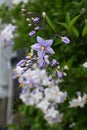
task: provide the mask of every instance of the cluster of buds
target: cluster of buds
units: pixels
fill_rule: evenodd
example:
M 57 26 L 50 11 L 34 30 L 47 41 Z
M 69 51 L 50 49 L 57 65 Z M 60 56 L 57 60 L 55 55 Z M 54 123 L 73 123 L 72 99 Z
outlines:
M 40 18 L 38 17 L 33 18 L 35 17 L 30 17 L 32 18 L 28 18 L 26 19 L 28 23 L 28 26 L 33 28 L 33 29 L 29 34 L 29 36 L 33 36 L 37 33 L 36 32 L 40 30 L 40 28 L 39 24 Z
M 22 11 L 23 14 L 27 17 L 26 20 L 28 22 L 28 26 L 32 28 L 30 32 L 29 33 L 30 38 L 31 37 L 35 35 L 40 29 L 40 17 L 35 16 L 37 15 L 41 15 L 36 13 L 35 13 L 27 11 L 27 10 L 23 8 Z M 41 16 L 42 16 L 43 20 L 45 19 L 46 15 L 46 14 L 44 11 Z

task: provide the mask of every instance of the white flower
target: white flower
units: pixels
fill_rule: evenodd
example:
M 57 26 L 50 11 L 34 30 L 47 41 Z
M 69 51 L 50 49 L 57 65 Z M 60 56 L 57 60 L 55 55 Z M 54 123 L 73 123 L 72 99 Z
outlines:
M 68 70 L 69 68 L 66 64 L 64 67 L 65 70 Z
M 32 97 L 35 103 L 36 104 L 40 102 L 40 101 L 43 97 L 42 91 L 41 93 L 37 88 L 35 94 L 31 93 L 31 97 Z
M 44 18 L 46 17 L 46 12 L 42 12 L 43 19 Z
M 61 122 L 63 114 L 60 114 L 59 111 L 54 109 L 54 107 L 53 107 L 49 109 L 48 110 L 45 114 L 44 118 L 51 124 Z
M 74 122 L 70 124 L 69 127 L 70 128 L 71 128 L 77 124 Z
M 17 27 L 11 24 L 7 24 L 9 25 L 5 25 L 7 26 L 2 30 L 1 35 L 1 40 L 3 41 L 4 45 L 13 45 L 14 41 L 13 43 L 14 34 L 13 33 Z
M 37 106 L 39 108 L 44 112 L 49 108 L 47 107 L 51 104 L 45 99 L 44 99 L 38 103 Z
M 56 118 L 56 117 L 58 113 L 58 111 L 54 109 L 54 107 L 53 107 L 49 109 L 48 109 L 46 113 L 44 114 L 46 114 L 45 117 L 47 117 Z
M 83 65 L 83 67 L 87 68 L 87 63 L 86 61 Z
M 70 106 L 68 107 L 78 107 L 78 106 L 82 108 L 82 106 L 83 108 L 85 104 L 87 99 L 87 94 L 84 94 L 82 98 L 80 92 L 78 96 L 77 94 L 78 97 L 75 99 L 73 99 L 69 102 Z
M 23 73 L 24 72 L 23 68 L 22 68 L 19 66 L 17 66 L 16 69 L 16 71 L 19 75 Z
M 48 123 L 52 124 L 54 123 L 61 122 L 62 118 L 63 115 L 59 113 L 59 112 L 56 108 L 58 104 L 64 102 L 65 98 L 66 100 L 67 94 L 68 93 L 60 91 L 59 87 L 55 84 L 58 84 L 59 82 L 58 78 L 57 80 L 52 79 L 50 82 L 49 77 L 49 76 L 46 71 L 47 70 L 38 68 L 38 64 L 36 64 L 32 67 L 26 71 L 24 70 L 25 69 L 19 66 L 21 64 L 17 64 L 16 70 L 19 75 L 20 75 L 19 80 L 20 85 L 23 85 L 24 90 L 20 95 L 21 100 L 27 105 L 33 105 L 38 108 L 40 108 L 43 112 L 45 116 L 44 117 L 48 122 Z M 42 91 L 41 89 L 42 87 Z
M 63 100 L 65 100 L 67 96 L 66 92 L 64 93 L 60 91 L 59 90 L 58 86 L 54 86 L 50 88 L 46 88 L 45 91 L 45 95 L 46 99 L 51 100 L 49 101 L 54 101 L 56 103 L 61 103 L 65 101 Z
M 12 3 L 15 4 L 19 4 L 20 2 L 27 3 L 29 1 L 27 0 L 13 0 Z
M 20 99 L 27 105 L 34 105 L 35 103 L 33 99 L 32 97 L 31 99 L 29 92 L 27 92 L 23 94 L 20 94 Z

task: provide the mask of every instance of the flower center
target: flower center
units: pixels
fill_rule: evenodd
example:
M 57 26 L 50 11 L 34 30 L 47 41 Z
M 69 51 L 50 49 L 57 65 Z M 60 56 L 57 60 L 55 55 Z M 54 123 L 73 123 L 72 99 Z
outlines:
M 43 47 L 42 45 L 41 50 L 44 51 L 45 49 L 44 45 Z
M 20 82 L 19 87 L 23 87 L 25 85 L 21 83 Z

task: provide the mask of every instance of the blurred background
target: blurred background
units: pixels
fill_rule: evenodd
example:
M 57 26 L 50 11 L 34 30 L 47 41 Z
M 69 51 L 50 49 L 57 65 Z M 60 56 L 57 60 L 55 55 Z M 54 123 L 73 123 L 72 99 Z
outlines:
M 69 108 L 68 101 L 72 99 L 75 95 L 77 91 L 81 91 L 82 94 L 87 93 L 87 66 L 83 68 L 83 64 L 87 61 L 87 0 L 53 0 L 55 1 L 47 0 L 0 0 L 0 130 L 45 130 L 87 130 L 87 117 L 86 119 L 87 111 L 87 105 L 84 106 L 84 108 Z M 31 12 L 41 13 L 45 11 L 50 21 L 46 21 L 44 28 L 40 30 L 37 34 L 42 36 L 44 38 L 50 38 L 54 39 L 54 43 L 53 48 L 56 53 L 54 57 L 62 64 L 59 65 L 63 66 L 67 64 L 69 68 L 69 70 L 65 79 L 60 85 L 61 90 L 68 92 L 68 98 L 66 102 L 59 107 L 60 111 L 64 113 L 64 117 L 62 123 L 57 124 L 53 125 L 49 125 L 43 118 L 43 113 L 39 110 L 36 109 L 32 106 L 27 106 L 21 102 L 19 98 L 20 92 L 20 88 L 18 87 L 18 83 L 17 79 L 13 80 L 12 77 L 14 73 L 14 69 L 16 65 L 19 61 L 25 57 L 26 53 L 30 50 L 30 46 L 36 41 L 36 35 L 32 38 L 29 37 L 28 34 L 31 30 L 29 27 L 27 22 L 21 10 L 23 8 L 24 8 Z M 12 38 L 14 44 L 10 46 L 4 43 L 2 37 L 4 33 L 2 33 L 5 28 L 9 23 L 17 27 L 14 32 L 14 38 Z M 61 36 L 66 36 L 70 38 L 71 42 L 69 46 L 62 44 L 60 40 L 55 40 L 54 34 L 54 30 L 51 25 L 55 26 L 55 33 L 63 35 Z

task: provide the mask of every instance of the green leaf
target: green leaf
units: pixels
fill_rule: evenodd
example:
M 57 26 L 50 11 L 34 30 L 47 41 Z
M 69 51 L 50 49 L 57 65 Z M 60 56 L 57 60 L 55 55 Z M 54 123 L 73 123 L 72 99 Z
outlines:
M 74 17 L 70 22 L 69 26 L 69 30 L 71 30 L 72 27 L 76 22 L 80 16 L 81 15 L 78 15 Z
M 58 38 L 54 44 L 54 46 L 58 45 L 62 43 L 60 38 Z
M 79 37 L 79 31 L 75 28 L 77 27 L 73 26 L 72 29 L 73 32 L 76 37 Z
M 46 16 L 46 20 L 48 24 L 55 33 L 55 28 L 53 24 L 49 18 L 50 17 Z
M 87 20 L 86 18 L 85 23 L 82 33 L 82 36 L 85 36 L 87 33 Z
M 67 12 L 66 17 L 66 22 L 68 26 L 70 22 L 70 16 L 69 12 Z
M 56 23 L 62 26 L 67 29 L 68 29 L 68 27 L 66 23 L 60 22 L 58 22 Z
M 17 128 L 16 124 L 8 124 L 7 127 L 10 128 L 12 129 L 10 130 L 17 130 Z

